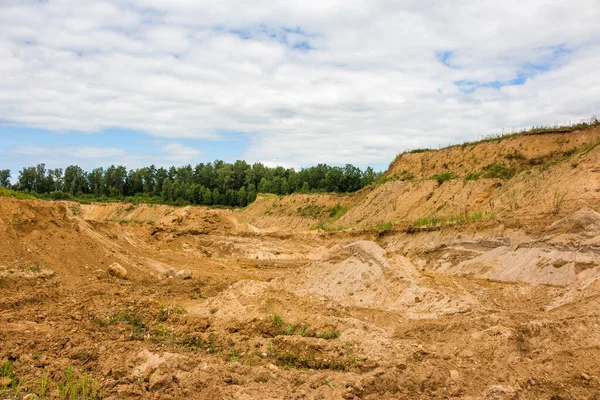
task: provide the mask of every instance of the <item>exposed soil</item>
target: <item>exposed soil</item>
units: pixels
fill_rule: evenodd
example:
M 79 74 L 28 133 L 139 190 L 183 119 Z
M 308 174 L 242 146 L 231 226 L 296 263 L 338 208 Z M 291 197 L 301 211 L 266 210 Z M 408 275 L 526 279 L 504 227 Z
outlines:
M 100 398 L 213 399 L 600 399 L 600 177 L 598 147 L 539 169 L 524 170 L 509 181 L 486 179 L 438 183 L 432 180 L 390 181 L 350 196 L 302 195 L 262 198 L 245 210 L 231 211 L 191 207 L 27 201 L 0 197 L 0 362 L 15 370 L 0 369 L 1 398 L 22 398 L 31 393 L 57 399 L 77 385 L 78 398 L 94 397 L 80 387 L 86 378 Z M 438 215 L 447 216 L 462 209 L 496 213 L 487 219 L 412 229 L 405 228 L 443 203 Z M 111 264 L 118 263 L 128 272 L 125 280 L 108 274 Z M 342 230 L 335 233 L 311 228 L 323 221 Z M 557 190 L 567 192 L 567 199 L 557 207 L 553 198 Z M 537 156 L 520 142 L 513 144 L 529 157 Z M 182 270 L 191 272 L 191 278 L 166 277 Z M 335 206 L 349 209 L 343 216 L 332 217 Z M 377 228 L 377 223 L 391 221 L 393 229 Z M 533 145 L 542 146 L 538 135 Z M 571 143 L 581 144 L 579 135 Z

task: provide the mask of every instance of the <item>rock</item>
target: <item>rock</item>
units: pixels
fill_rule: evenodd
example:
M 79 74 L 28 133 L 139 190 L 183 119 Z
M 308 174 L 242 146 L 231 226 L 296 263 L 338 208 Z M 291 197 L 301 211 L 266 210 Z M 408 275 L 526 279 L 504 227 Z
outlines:
M 191 275 L 190 271 L 186 270 L 181 270 L 176 273 L 175 278 L 182 279 L 191 279 Z
M 127 271 L 124 267 L 117 263 L 114 263 L 109 266 L 108 270 L 108 274 L 112 276 L 114 276 L 121 279 L 126 279 L 127 275 Z
M 460 376 L 459 371 L 455 370 L 450 370 L 450 376 L 453 381 L 457 381 L 458 380 Z
M 165 273 L 166 277 L 172 277 L 176 275 L 176 272 L 174 268 L 169 268 Z
M 492 385 L 488 390 L 485 395 L 484 399 L 489 400 L 499 400 L 518 399 L 518 393 L 513 387 L 502 385 Z
M 9 386 L 12 382 L 12 379 L 8 377 L 0 377 L 0 387 L 5 387 Z
M 581 376 L 584 380 L 589 380 L 587 381 L 591 380 L 591 377 L 585 373 L 582 373 Z
M 99 353 L 103 353 L 107 350 L 106 346 L 102 345 L 98 348 Z
M 271 363 L 268 366 L 268 368 L 272 371 L 277 371 L 280 369 L 277 366 Z

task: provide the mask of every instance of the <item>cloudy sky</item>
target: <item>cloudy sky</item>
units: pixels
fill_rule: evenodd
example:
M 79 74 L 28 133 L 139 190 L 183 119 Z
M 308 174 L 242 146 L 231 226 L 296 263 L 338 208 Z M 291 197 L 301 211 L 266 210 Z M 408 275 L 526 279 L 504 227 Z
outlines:
M 186 0 L 0 0 L 0 168 L 11 168 L 14 177 L 22 166 L 45 162 L 50 168 L 78 164 L 87 169 L 114 163 L 135 167 L 150 164 L 165 165 L 241 159 L 297 167 L 319 163 L 369 165 L 384 169 L 397 153 L 406 149 L 443 146 L 495 133 L 537 125 L 576 121 L 600 114 L 600 0 L 457 1 L 417 0 L 264 0 L 259 2 Z

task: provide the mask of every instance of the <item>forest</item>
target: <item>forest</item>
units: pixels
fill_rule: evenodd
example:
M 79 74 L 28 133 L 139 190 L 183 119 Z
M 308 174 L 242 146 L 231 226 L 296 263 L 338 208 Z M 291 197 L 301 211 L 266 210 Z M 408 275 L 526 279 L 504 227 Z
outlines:
M 280 195 L 295 193 L 335 192 L 342 193 L 353 192 L 373 183 L 381 174 L 368 167 L 363 170 L 350 164 L 340 167 L 321 164 L 297 171 L 292 168 L 275 167 L 271 168 L 259 163 L 252 164 L 239 160 L 234 163 L 228 163 L 221 160 L 212 162 L 168 168 L 152 166 L 129 170 L 124 166 L 113 166 L 86 171 L 76 165 L 71 165 L 65 168 L 47 169 L 45 164 L 23 168 L 19 173 L 15 184 L 10 184 L 11 173 L 8 169 L 0 170 L 0 186 L 17 191 L 29 193 L 38 197 L 58 200 L 67 199 L 74 199 L 82 201 L 125 201 L 185 205 L 190 204 L 215 206 L 243 207 L 255 200 L 258 193 L 270 193 Z

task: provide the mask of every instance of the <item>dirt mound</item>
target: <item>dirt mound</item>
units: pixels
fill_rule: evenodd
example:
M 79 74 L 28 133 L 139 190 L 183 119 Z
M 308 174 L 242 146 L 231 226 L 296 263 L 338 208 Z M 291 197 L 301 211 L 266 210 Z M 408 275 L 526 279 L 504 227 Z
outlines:
M 403 177 L 410 176 L 422 179 L 426 179 L 436 174 L 449 173 L 459 176 L 465 176 L 470 173 L 485 172 L 484 168 L 493 163 L 503 164 L 518 171 L 548 162 L 560 160 L 562 156 L 572 154 L 578 149 L 597 144 L 600 137 L 600 127 L 565 133 L 551 133 L 516 136 L 470 144 L 452 146 L 445 149 L 406 153 L 399 155 L 397 159 L 392 163 L 385 175 Z

